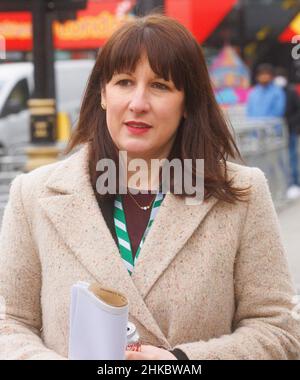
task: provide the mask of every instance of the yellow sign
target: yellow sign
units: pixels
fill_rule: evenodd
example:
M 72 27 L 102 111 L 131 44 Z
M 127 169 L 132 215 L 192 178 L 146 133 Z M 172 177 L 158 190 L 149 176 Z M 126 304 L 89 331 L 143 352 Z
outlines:
M 75 21 L 70 20 L 64 23 L 55 22 L 54 25 L 55 36 L 60 40 L 82 40 L 93 39 L 105 39 L 109 38 L 116 29 L 125 21 L 133 17 L 128 16 L 124 16 L 121 18 L 107 11 L 104 11 L 99 14 L 95 16 L 88 16 L 80 17 Z

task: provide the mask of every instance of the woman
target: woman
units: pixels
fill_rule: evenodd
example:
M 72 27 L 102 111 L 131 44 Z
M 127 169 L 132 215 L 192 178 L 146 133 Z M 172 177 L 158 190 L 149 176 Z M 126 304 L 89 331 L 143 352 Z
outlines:
M 79 280 L 96 282 L 125 294 L 129 298 L 130 310 L 129 320 L 135 324 L 141 337 L 141 351 L 126 351 L 126 359 L 296 359 L 300 352 L 300 335 L 299 322 L 295 316 L 294 292 L 278 227 L 278 223 L 265 177 L 259 169 L 246 167 L 226 161 L 228 157 L 239 158 L 239 152 L 215 101 L 203 55 L 199 46 L 190 33 L 177 22 L 164 16 L 153 15 L 127 23 L 113 35 L 98 56 L 88 84 L 81 111 L 79 123 L 70 141 L 68 154 L 76 147 L 76 152 L 64 160 L 20 176 L 13 183 L 2 225 L 0 267 L 0 293 L 5 301 L 6 313 L 1 323 L 0 356 L 6 358 L 58 359 L 67 357 L 68 345 L 70 287 Z M 196 160 L 204 158 L 204 201 L 191 204 L 185 201 L 196 197 L 196 191 L 191 195 L 182 185 L 182 192 L 175 192 L 175 172 L 170 177 L 170 190 L 162 195 L 162 170 L 155 177 L 151 166 L 152 160 L 177 158 L 179 163 L 187 159 L 193 161 L 192 176 L 196 180 Z M 99 163 L 103 159 L 111 159 L 119 170 L 124 163 L 118 161 L 119 152 L 127 153 L 127 193 L 121 194 L 121 180 L 117 181 L 115 194 L 103 193 L 98 181 L 105 172 Z M 145 161 L 139 181 L 134 181 L 135 172 L 129 169 L 136 158 Z

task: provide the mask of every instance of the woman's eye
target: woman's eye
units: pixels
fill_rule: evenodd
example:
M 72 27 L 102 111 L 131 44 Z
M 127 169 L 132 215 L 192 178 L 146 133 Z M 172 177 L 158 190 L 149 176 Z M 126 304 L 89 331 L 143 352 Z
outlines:
M 131 85 L 131 81 L 127 79 L 125 79 L 118 81 L 117 84 L 120 85 L 124 87 L 127 87 L 130 83 Z
M 164 90 L 167 90 L 168 88 L 167 86 L 161 83 L 157 82 L 152 84 L 154 85 L 153 86 L 156 88 Z

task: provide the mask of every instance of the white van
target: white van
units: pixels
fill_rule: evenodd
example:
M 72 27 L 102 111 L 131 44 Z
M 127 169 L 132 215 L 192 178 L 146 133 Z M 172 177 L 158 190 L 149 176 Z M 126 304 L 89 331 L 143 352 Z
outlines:
M 24 63 L 10 63 L 0 64 L 0 147 L 5 149 L 29 143 L 30 139 L 30 117 L 27 102 L 32 95 L 34 87 L 33 72 L 33 64 L 29 62 Z M 57 110 L 69 113 L 72 125 L 77 119 L 83 94 L 90 74 L 94 64 L 94 60 L 70 60 L 66 61 L 56 61 L 55 66 L 56 86 Z

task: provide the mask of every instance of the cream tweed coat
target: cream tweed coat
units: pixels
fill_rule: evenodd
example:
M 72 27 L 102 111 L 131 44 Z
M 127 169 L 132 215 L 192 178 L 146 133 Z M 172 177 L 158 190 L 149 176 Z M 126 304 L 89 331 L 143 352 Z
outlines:
M 0 254 L 0 359 L 62 359 L 67 357 L 68 345 L 70 288 L 79 280 L 98 283 L 126 294 L 130 305 L 129 319 L 136 324 L 143 342 L 168 349 L 179 347 L 191 359 L 297 359 L 300 355 L 300 328 L 295 295 L 279 230 L 277 219 L 265 177 L 259 169 L 228 163 L 229 172 L 236 186 L 252 186 L 249 202 L 232 205 L 213 198 L 199 205 L 189 205 L 168 192 L 164 200 L 142 249 L 132 277 L 129 276 L 96 201 L 88 176 L 87 147 L 85 146 L 62 161 L 19 176 L 13 182 L 1 229 Z

